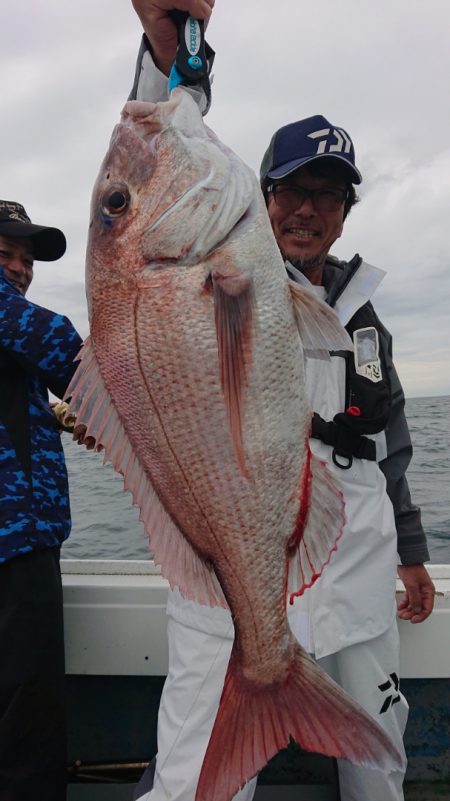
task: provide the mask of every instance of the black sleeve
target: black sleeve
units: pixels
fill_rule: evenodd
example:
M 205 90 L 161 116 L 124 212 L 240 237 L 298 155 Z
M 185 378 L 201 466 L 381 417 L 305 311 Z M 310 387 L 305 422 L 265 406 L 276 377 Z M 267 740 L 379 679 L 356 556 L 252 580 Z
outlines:
M 388 495 L 393 505 L 398 537 L 398 551 L 402 565 L 419 564 L 429 560 L 429 555 L 424 531 L 422 526 L 420 509 L 412 503 L 406 472 L 412 457 L 413 450 L 409 430 L 404 411 L 405 401 L 404 393 L 392 359 L 392 336 L 379 320 L 380 345 L 383 347 L 391 383 L 391 407 L 389 419 L 385 430 L 387 449 L 387 457 L 380 463 L 380 467 L 386 478 Z

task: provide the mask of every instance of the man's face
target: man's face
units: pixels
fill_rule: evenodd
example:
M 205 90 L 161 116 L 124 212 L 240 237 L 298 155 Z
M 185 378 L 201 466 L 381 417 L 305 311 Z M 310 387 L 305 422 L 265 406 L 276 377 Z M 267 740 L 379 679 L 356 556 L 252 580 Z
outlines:
M 31 240 L 27 238 L 15 237 L 0 235 L 0 264 L 3 268 L 5 277 L 15 285 L 23 295 L 25 295 L 32 280 L 33 276 L 33 257 Z
M 277 203 L 273 193 L 268 194 L 268 213 L 276 240 L 284 258 L 290 261 L 304 271 L 313 283 L 319 283 L 313 279 L 322 270 L 323 264 L 332 245 L 341 235 L 343 227 L 344 201 L 336 210 L 330 211 L 319 210 L 315 207 L 313 198 L 306 196 L 303 202 L 296 202 L 285 204 Z M 277 184 L 314 190 L 319 189 L 345 190 L 345 183 L 331 171 L 329 176 L 326 174 L 319 177 L 311 175 L 306 166 L 300 168 Z

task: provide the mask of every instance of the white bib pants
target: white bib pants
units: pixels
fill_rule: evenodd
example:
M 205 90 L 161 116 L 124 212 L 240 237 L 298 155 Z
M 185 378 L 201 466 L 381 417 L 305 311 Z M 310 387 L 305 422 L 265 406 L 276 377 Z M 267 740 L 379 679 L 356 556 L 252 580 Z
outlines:
M 138 801 L 194 801 L 199 775 L 218 707 L 233 640 L 233 627 L 229 613 L 221 608 L 211 609 L 185 600 L 176 591 L 170 593 L 168 607 L 169 670 L 163 690 L 158 719 L 158 751 L 153 789 L 140 797 Z M 365 708 L 388 733 L 400 753 L 404 753 L 403 738 L 408 708 L 405 700 L 397 689 L 392 675 L 398 676 L 398 639 L 397 626 L 395 622 L 390 629 L 376 639 L 351 646 L 318 661 L 321 666 L 354 698 Z M 403 801 L 403 775 L 398 772 L 387 774 L 377 771 L 359 768 L 340 759 L 339 774 L 342 801 Z M 234 796 L 234 801 L 252 801 L 256 786 L 256 777 Z M 295 607 L 288 612 L 295 616 Z

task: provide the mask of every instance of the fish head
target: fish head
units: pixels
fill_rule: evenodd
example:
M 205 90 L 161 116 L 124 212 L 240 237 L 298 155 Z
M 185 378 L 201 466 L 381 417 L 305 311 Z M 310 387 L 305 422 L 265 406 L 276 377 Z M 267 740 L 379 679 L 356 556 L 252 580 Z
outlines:
M 185 90 L 181 88 L 173 91 L 170 101 L 158 103 L 131 101 L 125 105 L 120 123 L 116 127 L 93 192 L 87 258 L 87 275 L 88 297 L 101 285 L 115 283 L 134 285 L 151 272 L 186 268 L 200 261 L 229 234 L 253 201 L 255 192 L 255 178 L 250 170 L 207 129 L 196 104 Z

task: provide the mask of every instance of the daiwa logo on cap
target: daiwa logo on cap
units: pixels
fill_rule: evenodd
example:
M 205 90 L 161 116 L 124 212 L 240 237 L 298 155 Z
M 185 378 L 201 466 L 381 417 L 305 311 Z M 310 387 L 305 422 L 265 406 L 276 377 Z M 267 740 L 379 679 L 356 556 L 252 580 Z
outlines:
M 335 139 L 335 142 L 329 141 L 329 137 L 331 132 L 331 128 L 326 128 L 308 134 L 308 138 L 315 139 L 321 139 L 318 146 L 316 153 L 321 154 L 328 152 L 350 153 L 352 145 L 352 143 L 349 137 L 343 129 L 334 128 L 332 134 Z

